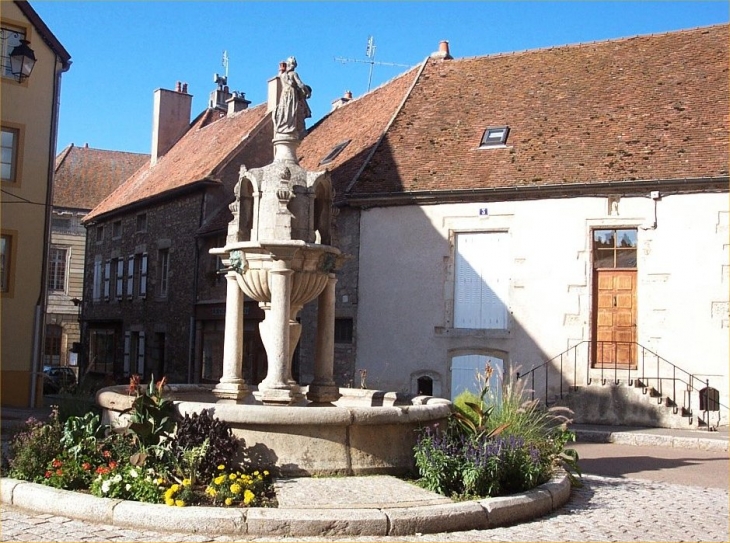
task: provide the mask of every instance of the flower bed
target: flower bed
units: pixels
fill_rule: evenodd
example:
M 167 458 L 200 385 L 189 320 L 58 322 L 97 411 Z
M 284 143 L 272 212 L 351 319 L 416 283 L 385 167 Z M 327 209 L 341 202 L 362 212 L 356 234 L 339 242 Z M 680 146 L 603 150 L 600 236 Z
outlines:
M 230 427 L 213 417 L 206 411 L 179 419 L 175 415 L 173 403 L 164 397 L 165 379 L 142 387 L 136 375 L 130 382 L 129 393 L 135 398 L 127 414 L 131 423 L 121 431 L 113 431 L 109 426 L 100 424 L 99 416 L 93 412 L 60 420 L 58 410 L 54 408 L 48 421 L 43 422 L 32 419 L 16 432 L 9 446 L 9 458 L 3 467 L 10 477 L 63 489 L 89 492 L 95 496 L 179 506 L 192 505 L 261 507 L 276 506 L 271 473 L 266 467 L 252 465 L 244 446 L 232 434 Z

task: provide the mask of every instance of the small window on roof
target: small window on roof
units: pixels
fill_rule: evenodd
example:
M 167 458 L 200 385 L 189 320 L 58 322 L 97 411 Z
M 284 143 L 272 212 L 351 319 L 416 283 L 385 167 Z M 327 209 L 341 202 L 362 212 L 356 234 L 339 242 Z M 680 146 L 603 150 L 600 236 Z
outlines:
M 506 143 L 510 130 L 509 126 L 502 126 L 498 127 L 488 127 L 484 132 L 480 143 L 480 147 L 493 147 L 506 145 Z
M 319 164 L 322 165 L 327 164 L 333 161 L 347 146 L 352 140 L 346 140 L 339 143 L 321 160 Z

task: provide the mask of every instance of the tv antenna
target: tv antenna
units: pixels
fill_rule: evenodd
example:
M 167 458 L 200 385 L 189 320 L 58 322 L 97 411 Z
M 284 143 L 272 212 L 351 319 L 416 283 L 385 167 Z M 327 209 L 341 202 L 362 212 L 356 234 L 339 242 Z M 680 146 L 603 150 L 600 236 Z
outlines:
M 376 47 L 373 36 L 369 36 L 368 39 L 366 49 L 366 55 L 368 60 L 344 58 L 340 57 L 335 57 L 335 60 L 343 63 L 352 62 L 366 63 L 370 64 L 367 91 L 365 92 L 369 92 L 371 87 L 372 76 L 374 65 L 405 67 L 411 67 L 408 65 L 396 63 L 375 61 L 375 53 Z

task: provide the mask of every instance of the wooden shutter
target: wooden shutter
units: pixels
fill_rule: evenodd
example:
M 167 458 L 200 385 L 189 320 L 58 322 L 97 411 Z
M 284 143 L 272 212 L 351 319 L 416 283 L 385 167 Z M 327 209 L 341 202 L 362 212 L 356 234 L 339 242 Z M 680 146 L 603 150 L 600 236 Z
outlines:
M 110 295 L 110 288 L 111 266 L 111 260 L 106 260 L 105 264 L 104 273 L 104 299 L 108 302 Z
M 124 270 L 124 258 L 120 258 L 117 260 L 116 281 L 116 290 L 115 294 L 117 299 L 120 300 L 123 298 Z
M 130 375 L 130 358 L 131 336 L 131 332 L 125 332 L 124 337 L 124 375 L 126 376 Z
M 143 252 L 141 260 L 140 283 L 140 297 L 146 298 L 147 290 L 147 281 L 148 259 L 148 254 Z
M 128 258 L 127 279 L 127 298 L 129 299 L 133 298 L 134 292 L 134 255 L 130 255 Z
M 139 332 L 138 336 L 137 353 L 137 372 L 139 375 L 144 377 L 145 373 L 145 332 Z
M 100 300 L 101 294 L 102 270 L 102 264 L 101 260 L 95 260 L 94 264 L 93 281 L 93 290 L 92 297 L 94 301 Z

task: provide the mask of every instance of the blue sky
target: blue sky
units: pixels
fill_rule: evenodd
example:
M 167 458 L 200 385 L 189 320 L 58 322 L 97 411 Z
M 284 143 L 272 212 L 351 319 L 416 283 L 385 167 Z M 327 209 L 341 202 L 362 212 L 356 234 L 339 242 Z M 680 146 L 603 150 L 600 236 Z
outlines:
M 70 53 L 74 64 L 63 77 L 58 142 L 59 151 L 71 143 L 102 149 L 149 153 L 151 136 L 152 99 L 155 88 L 174 89 L 176 81 L 186 82 L 193 98 L 193 118 L 207 106 L 209 93 L 214 90 L 213 73 L 223 74 L 222 58 L 224 49 L 229 57 L 229 88 L 243 92 L 254 105 L 266 100 L 266 81 L 277 73 L 278 63 L 291 55 L 297 56 L 299 76 L 313 89 L 310 124 L 329 112 L 331 102 L 350 89 L 356 98 L 367 91 L 370 65 L 364 62 L 339 62 L 336 57 L 366 61 L 367 38 L 374 36 L 376 62 L 416 65 L 438 48 L 439 41 L 448 39 L 453 57 L 467 57 L 671 31 L 728 22 L 728 1 L 553 2 L 489 1 L 474 2 L 359 2 L 351 1 L 287 2 L 101 1 L 30 1 L 34 8 Z M 372 89 L 408 69 L 375 64 L 372 76 Z

